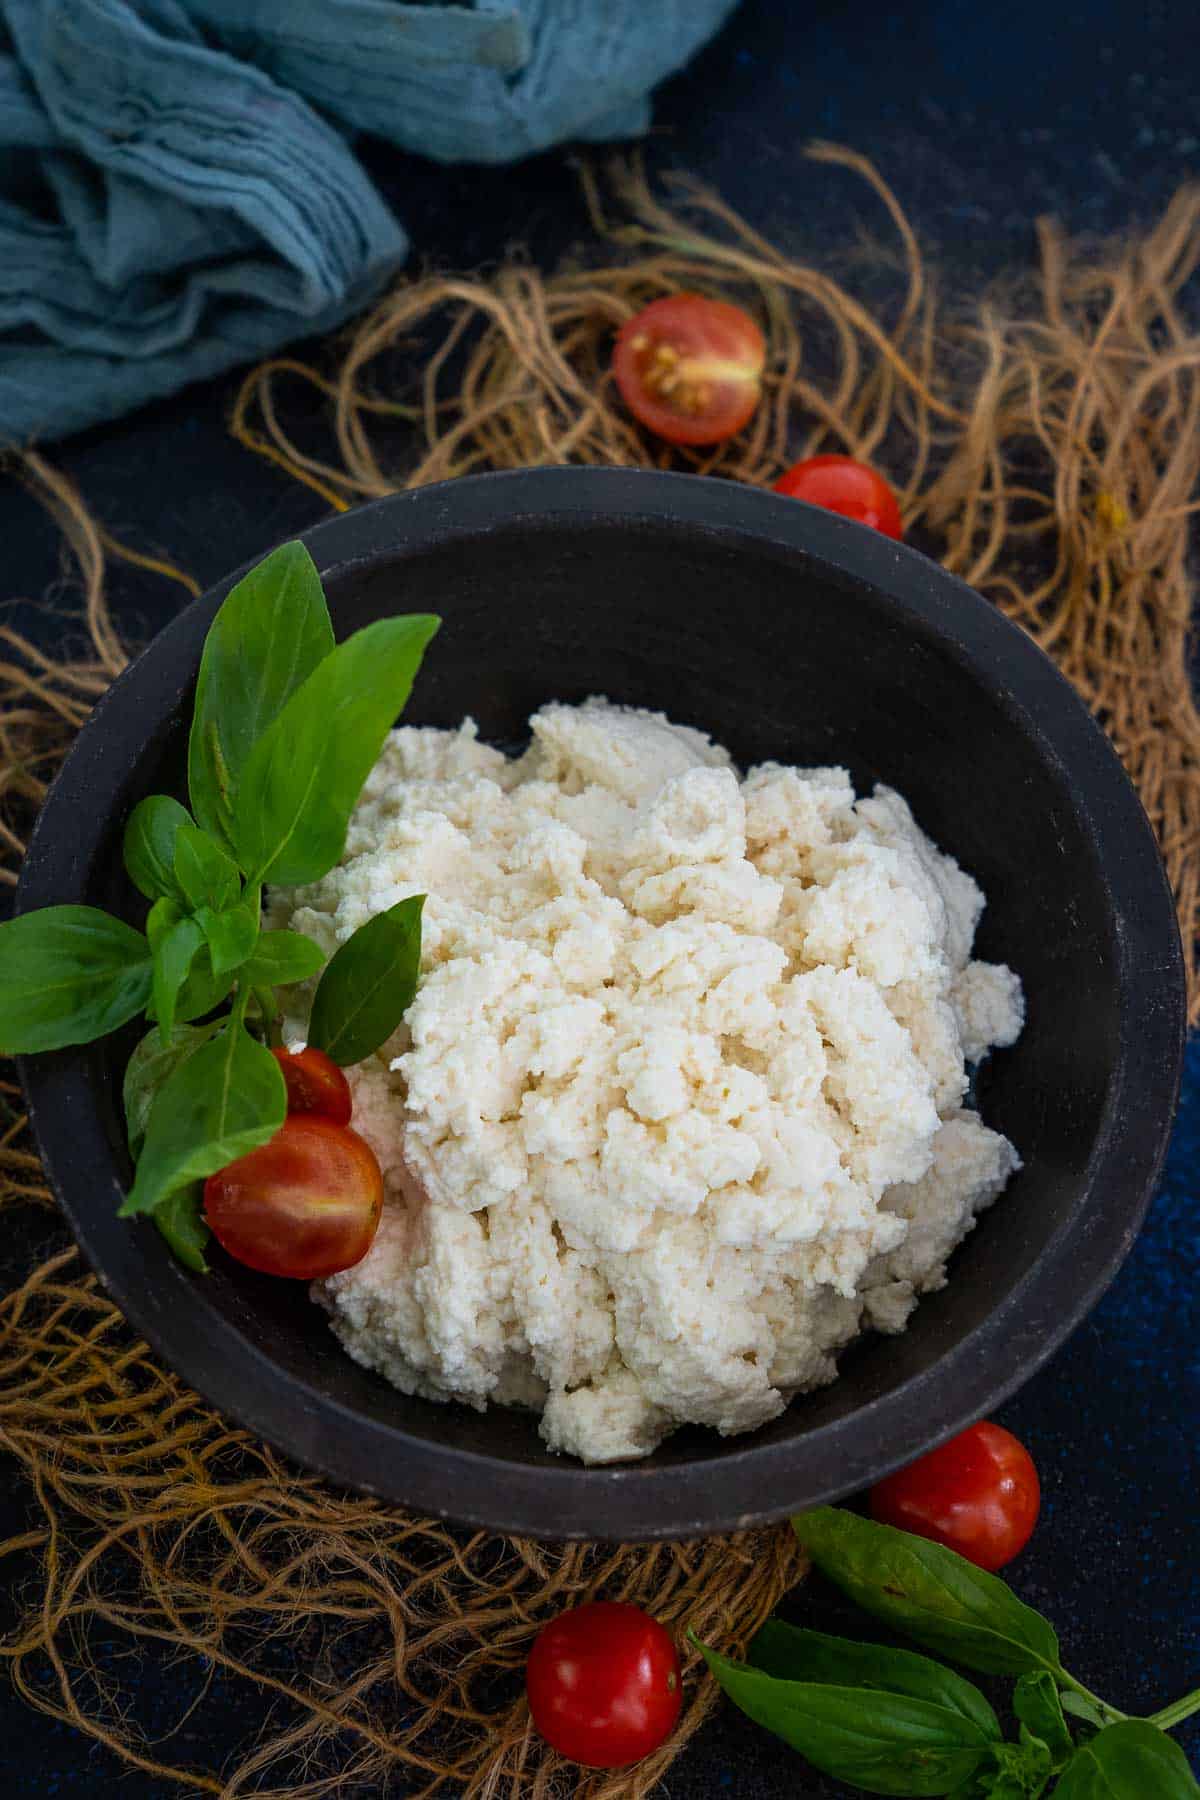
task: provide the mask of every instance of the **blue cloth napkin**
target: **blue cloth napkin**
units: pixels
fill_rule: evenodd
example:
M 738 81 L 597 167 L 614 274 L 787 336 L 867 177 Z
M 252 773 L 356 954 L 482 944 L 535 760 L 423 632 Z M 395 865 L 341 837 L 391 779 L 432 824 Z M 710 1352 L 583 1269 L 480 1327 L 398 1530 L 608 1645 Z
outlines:
M 407 255 L 408 238 L 354 156 L 353 137 L 364 130 L 442 161 L 508 162 L 567 138 L 605 140 L 638 134 L 650 123 L 650 89 L 690 56 L 732 10 L 737 0 L 478 0 L 452 5 L 376 0 L 0 0 L 0 443 L 58 437 L 340 322 L 372 299 Z

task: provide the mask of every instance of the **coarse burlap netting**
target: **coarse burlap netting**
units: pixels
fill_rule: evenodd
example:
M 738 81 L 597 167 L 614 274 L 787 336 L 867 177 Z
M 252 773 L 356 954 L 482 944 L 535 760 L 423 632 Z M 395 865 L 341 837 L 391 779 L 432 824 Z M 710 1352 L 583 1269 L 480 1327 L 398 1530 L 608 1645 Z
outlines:
M 583 187 L 594 240 L 552 277 L 512 259 L 488 278 L 429 275 L 401 282 L 318 366 L 277 358 L 246 378 L 231 421 L 237 439 L 319 490 L 334 507 L 471 470 L 560 462 L 685 466 L 765 484 L 798 456 L 832 448 L 877 462 L 899 487 L 909 537 L 1013 616 L 1052 654 L 1111 733 L 1156 828 L 1177 897 L 1197 1017 L 1196 933 L 1200 863 L 1200 728 L 1189 682 L 1187 549 L 1200 467 L 1200 339 L 1189 328 L 1182 292 L 1200 257 L 1200 189 L 1183 190 L 1148 234 L 1118 243 L 1074 243 L 1043 222 L 1036 272 L 972 302 L 941 303 L 895 195 L 861 158 L 818 145 L 832 181 L 856 171 L 891 235 L 888 246 L 865 242 L 833 272 L 773 247 L 713 196 L 681 183 L 669 208 L 631 166 Z M 0 1311 L 0 1445 L 23 1466 L 33 1499 L 30 1528 L 0 1547 L 6 1569 L 24 1570 L 22 1618 L 2 1642 L 7 1671 L 28 1700 L 195 1794 L 306 1796 L 360 1793 L 638 1797 L 652 1790 L 715 1701 L 688 1652 L 685 1710 L 675 1739 L 634 1772 L 596 1776 L 563 1766 L 531 1734 L 521 1692 L 522 1661 L 540 1621 L 594 1592 L 632 1599 L 727 1650 L 741 1647 L 804 1568 L 788 1529 L 661 1548 L 546 1546 L 449 1528 L 330 1488 L 232 1428 L 153 1360 L 70 1248 L 30 1272 Z M 676 453 L 642 436 L 621 407 L 607 369 L 614 328 L 650 299 L 679 289 L 710 292 L 742 302 L 762 321 L 770 347 L 765 400 L 742 437 L 706 455 Z M 108 553 L 179 573 L 107 539 L 69 483 L 39 456 L 14 469 L 57 514 L 81 569 L 91 654 L 65 667 L 0 629 L 0 839 L 11 885 L 30 817 L 73 734 L 126 657 L 104 599 Z M 175 1659 L 181 1709 L 203 1706 L 207 1683 L 241 1681 L 257 1740 L 199 1767 L 139 1721 L 132 1652 Z M 51 1204 L 10 1077 L 3 1085 L 2 1196 L 6 1208 Z

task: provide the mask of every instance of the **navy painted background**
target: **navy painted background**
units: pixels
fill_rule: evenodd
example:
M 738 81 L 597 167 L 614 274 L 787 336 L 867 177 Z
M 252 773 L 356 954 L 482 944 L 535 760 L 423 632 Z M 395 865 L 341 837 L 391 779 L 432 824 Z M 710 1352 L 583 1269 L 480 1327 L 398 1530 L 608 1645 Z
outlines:
M 807 251 L 836 248 L 859 223 L 879 224 L 861 189 L 800 161 L 799 149 L 812 135 L 833 137 L 877 158 L 944 268 L 946 286 L 961 288 L 1030 258 L 1034 217 L 1053 210 L 1075 229 L 1108 230 L 1150 220 L 1181 180 L 1200 175 L 1200 34 L 1185 0 L 1095 0 L 1090 6 L 1018 0 L 986 12 L 952 0 L 887 9 L 868 0 L 810 0 L 806 6 L 749 0 L 723 36 L 661 97 L 655 153 L 712 179 L 756 224 Z M 1045 1510 L 1036 1539 L 1011 1573 L 1021 1595 L 1053 1616 L 1077 1676 L 1124 1709 L 1150 1710 L 1200 1681 L 1200 1579 L 1197 1559 L 1200 1121 L 1200 1043 L 1190 1048 L 1181 1115 L 1162 1192 L 1133 1255 L 1095 1314 L 1000 1416 L 1030 1444 L 1044 1476 Z M 232 444 L 223 428 L 233 382 L 204 387 L 64 446 L 60 458 L 111 530 L 164 548 L 206 583 L 321 514 L 320 501 Z M 512 171 L 431 170 L 387 152 L 368 150 L 374 174 L 403 199 L 415 242 L 446 266 L 488 261 L 519 240 L 548 262 L 584 232 L 568 160 L 550 156 Z M 29 1711 L 0 1683 L 0 1785 L 30 1800 L 118 1793 L 130 1800 L 166 1800 L 167 1790 Z M 690 1799 L 811 1800 L 840 1793 L 737 1715 L 723 1709 L 671 1774 L 670 1793 Z M 12 485 L 0 489 L 3 594 L 45 595 L 59 569 L 56 535 Z M 218 1685 L 163 1749 L 171 1759 L 209 1764 L 252 1735 L 258 1722 L 243 1693 Z M 160 584 L 117 573 L 118 618 L 129 635 L 146 636 L 174 603 Z M 137 1672 L 145 1718 L 158 1731 L 174 1726 L 187 1683 L 153 1660 Z M 0 1244 L 0 1281 L 7 1282 L 48 1234 L 35 1220 Z M 16 608 L 8 615 L 47 642 L 61 632 L 66 599 Z M 837 1628 L 839 1604 L 814 1582 L 794 1601 L 792 1615 Z M 0 1467 L 0 1537 L 27 1518 L 28 1498 Z M 1184 1737 L 1200 1768 L 1200 1728 Z

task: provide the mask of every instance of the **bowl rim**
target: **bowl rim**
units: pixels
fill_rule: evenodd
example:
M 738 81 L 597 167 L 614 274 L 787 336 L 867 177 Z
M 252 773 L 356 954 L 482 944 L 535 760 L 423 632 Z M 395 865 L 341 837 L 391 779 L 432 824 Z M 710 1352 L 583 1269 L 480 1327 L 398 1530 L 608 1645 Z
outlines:
M 659 1467 L 647 1462 L 588 1468 L 568 1457 L 548 1469 L 441 1443 L 359 1412 L 276 1363 L 205 1298 L 201 1282 L 173 1262 L 161 1292 L 140 1285 L 115 1229 L 119 1184 L 92 1096 L 88 1048 L 18 1060 L 35 1136 L 51 1184 L 79 1243 L 118 1305 L 166 1363 L 218 1409 L 307 1468 L 410 1509 L 495 1531 L 551 1539 L 676 1540 L 743 1529 L 852 1493 L 993 1410 L 1041 1367 L 1101 1296 L 1134 1243 L 1166 1153 L 1181 1076 L 1185 1031 L 1183 959 L 1175 908 L 1151 826 L 1114 749 L 1070 684 L 1034 641 L 958 578 L 914 549 L 828 512 L 742 484 L 689 474 L 614 468 L 553 467 L 476 475 L 383 497 L 300 532 L 323 576 L 336 578 L 383 558 L 516 526 L 631 524 L 680 528 L 798 553 L 873 592 L 976 674 L 987 664 L 996 690 L 1047 759 L 1070 773 L 1073 798 L 1104 860 L 1114 915 L 1119 1009 L 1116 1067 L 1085 1176 L 1088 1200 L 984 1321 L 923 1372 L 848 1414 L 779 1443 L 757 1443 L 754 1433 L 713 1455 Z M 160 632 L 103 696 L 85 723 L 42 805 L 20 877 L 15 911 L 82 899 L 94 852 L 108 825 L 88 797 L 120 780 L 108 725 L 134 699 L 150 733 L 189 692 L 211 615 L 250 562 L 212 587 Z M 105 1163 L 114 1199 L 110 1217 L 98 1195 Z

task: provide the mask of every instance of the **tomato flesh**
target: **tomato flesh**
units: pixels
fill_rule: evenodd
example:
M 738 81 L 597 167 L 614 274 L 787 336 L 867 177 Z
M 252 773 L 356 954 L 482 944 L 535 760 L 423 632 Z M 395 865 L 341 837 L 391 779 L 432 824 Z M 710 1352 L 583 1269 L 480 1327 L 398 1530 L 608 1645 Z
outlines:
M 1040 1511 L 1040 1485 L 1034 1463 L 1022 1443 L 1001 1426 L 983 1420 L 875 1486 L 871 1494 L 871 1509 L 874 1519 L 943 1544 L 985 1570 L 994 1571 L 1009 1563 L 1029 1541 Z
M 287 1090 L 288 1114 L 310 1114 L 323 1117 L 338 1125 L 349 1125 L 352 1114 L 352 1094 L 345 1074 L 324 1052 L 311 1046 L 296 1053 L 277 1047 L 272 1053 L 281 1066 Z
M 626 406 L 643 425 L 673 444 L 699 446 L 720 442 L 743 428 L 758 407 L 766 350 L 762 334 L 754 320 L 738 306 L 693 293 L 666 297 L 652 302 L 622 326 L 615 344 L 613 364 L 617 384 Z
M 354 1131 L 311 1113 L 291 1115 L 270 1142 L 226 1166 L 204 1182 L 204 1217 L 221 1245 L 232 1257 L 263 1273 L 307 1280 L 331 1275 L 362 1260 L 374 1238 L 382 1209 L 383 1185 L 379 1163 L 369 1145 Z
M 903 523 L 896 495 L 886 479 L 867 465 L 847 456 L 831 454 L 809 458 L 797 463 L 775 483 L 775 491 L 836 512 L 898 540 L 903 538 Z
M 620 1768 L 640 1760 L 666 1741 L 678 1719 L 682 1698 L 680 1665 L 668 1631 L 635 1606 L 623 1603 L 593 1602 L 567 1611 L 541 1629 L 528 1658 L 526 1684 L 533 1723 L 544 1739 L 564 1757 L 590 1768 Z

